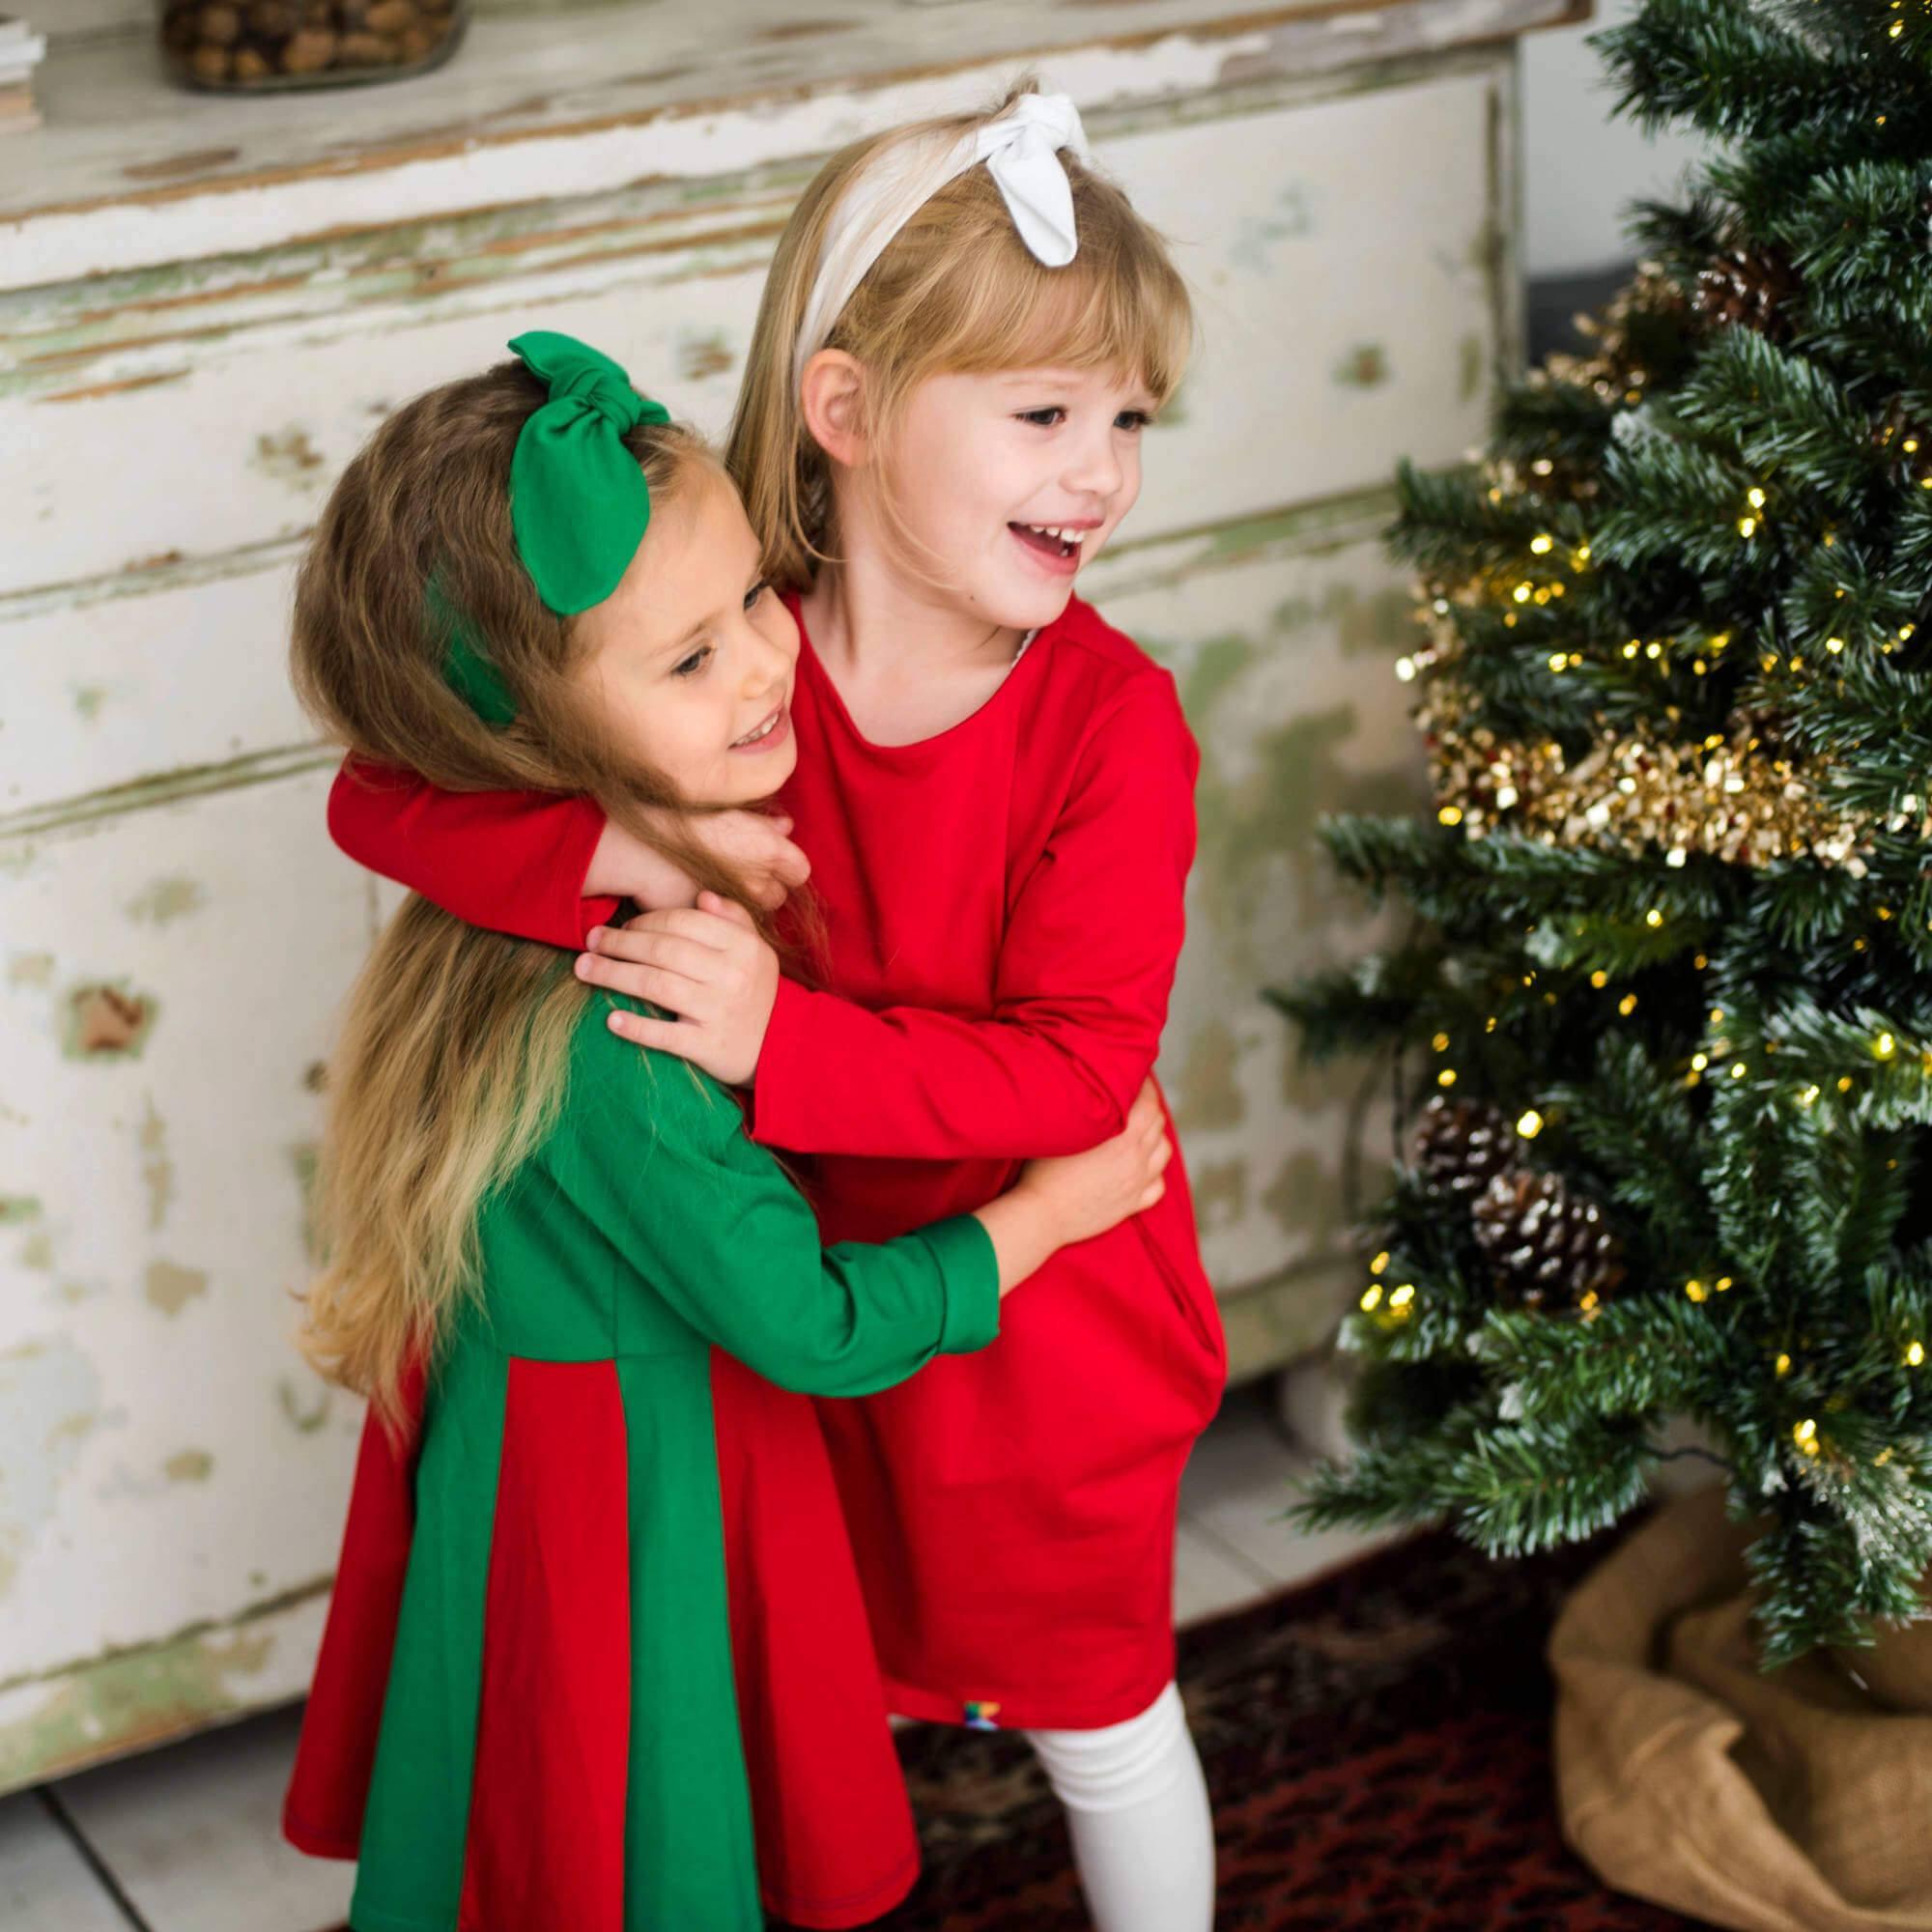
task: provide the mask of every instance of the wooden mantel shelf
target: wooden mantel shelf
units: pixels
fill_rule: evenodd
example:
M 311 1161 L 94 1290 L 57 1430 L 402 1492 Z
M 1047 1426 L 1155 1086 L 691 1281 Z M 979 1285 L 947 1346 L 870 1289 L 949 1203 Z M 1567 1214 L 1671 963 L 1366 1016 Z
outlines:
M 522 202 L 610 191 L 654 178 L 703 180 L 831 149 L 879 121 L 930 113 L 987 97 L 1029 65 L 1091 108 L 1156 101 L 1221 86 L 1314 75 L 1351 64 L 1453 48 L 1584 16 L 1588 0 L 1316 0 L 1240 8 L 1198 0 L 970 0 L 935 5 L 832 0 L 800 18 L 800 0 L 646 0 L 562 15 L 481 16 L 450 64 L 417 79 L 359 88 L 247 97 L 187 93 L 167 80 L 149 36 L 134 34 L 58 44 L 38 76 L 45 126 L 7 139 L 0 169 L 0 289 L 21 289 Z

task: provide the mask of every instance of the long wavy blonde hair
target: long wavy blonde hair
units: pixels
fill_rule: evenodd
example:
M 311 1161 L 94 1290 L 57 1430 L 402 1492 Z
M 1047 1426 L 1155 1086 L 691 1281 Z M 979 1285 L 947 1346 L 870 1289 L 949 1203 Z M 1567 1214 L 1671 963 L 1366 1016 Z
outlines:
M 1145 383 L 1159 408 L 1178 388 L 1194 342 L 1192 299 L 1161 236 L 1108 178 L 1064 151 L 1080 246 L 1070 265 L 1050 270 L 1029 253 L 986 167 L 971 167 L 932 196 L 891 241 L 846 302 L 824 346 L 849 353 L 866 370 L 860 419 L 867 438 L 888 451 L 914 389 L 933 375 L 988 373 L 1050 365 L 1103 370 Z M 1032 75 L 1019 80 L 989 112 L 934 117 L 859 139 L 833 155 L 809 184 L 781 234 L 761 299 L 742 388 L 727 439 L 724 463 L 764 548 L 764 574 L 781 587 L 803 590 L 823 562 L 838 561 L 838 535 L 830 462 L 807 427 L 793 372 L 793 352 L 833 213 L 846 187 L 882 149 L 906 138 L 968 132 L 1039 87 Z M 875 480 L 881 516 L 905 568 L 918 546 L 894 507 L 890 476 Z
M 516 555 L 507 497 L 517 433 L 548 392 L 519 362 L 425 393 L 391 415 L 348 467 L 327 504 L 298 576 L 291 667 L 298 696 L 321 726 L 364 761 L 413 771 L 448 791 L 529 790 L 586 795 L 671 855 L 701 885 L 751 904 L 745 883 L 645 808 L 696 810 L 666 778 L 617 753 L 595 724 L 575 675 L 582 653 L 572 624 L 545 608 Z M 411 1365 L 432 1360 L 463 1297 L 476 1290 L 478 1208 L 537 1149 L 563 1105 L 571 1037 L 588 995 L 562 952 L 467 925 L 422 898 L 411 898 L 386 925 L 354 987 L 326 1082 L 327 1117 L 314 1208 L 324 1264 L 306 1298 L 303 1351 L 324 1374 L 366 1395 L 393 1426 Z M 461 611 L 516 703 L 516 722 L 494 730 L 452 690 L 443 672 L 448 635 L 429 615 L 432 579 L 439 608 Z M 642 424 L 626 438 L 660 512 L 717 460 L 693 430 Z

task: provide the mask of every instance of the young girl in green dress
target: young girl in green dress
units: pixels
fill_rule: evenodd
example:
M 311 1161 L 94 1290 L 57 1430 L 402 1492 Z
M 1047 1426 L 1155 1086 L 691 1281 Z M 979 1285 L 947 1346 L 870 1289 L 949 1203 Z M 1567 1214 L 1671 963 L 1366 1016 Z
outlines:
M 1169 1151 L 1159 1106 L 1146 1094 L 1121 1135 L 1088 1154 L 1033 1163 L 998 1200 L 893 1241 L 821 1249 L 811 1209 L 717 1082 L 670 1056 L 641 1055 L 605 1024 L 614 999 L 579 981 L 567 954 L 465 924 L 418 897 L 394 915 L 355 988 L 333 1064 L 319 1206 L 328 1263 L 308 1300 L 305 1346 L 323 1368 L 395 1414 L 412 1364 L 428 1365 L 409 1558 L 392 1655 L 356 1661 L 381 1677 L 382 1725 L 358 1844 L 361 1865 L 351 1922 L 365 1932 L 749 1932 L 762 1922 L 752 1811 L 820 1778 L 879 1869 L 834 1899 L 804 1871 L 765 1875 L 769 1902 L 803 1924 L 849 1924 L 890 1906 L 910 1877 L 910 1849 L 863 1616 L 805 1393 L 860 1395 L 994 1339 L 1001 1298 L 1062 1244 L 1093 1237 L 1159 1199 Z M 589 795 L 662 844 L 733 915 L 767 927 L 748 890 L 677 822 L 768 798 L 796 756 L 784 721 L 799 647 L 794 619 L 759 579 L 759 545 L 716 460 L 605 357 L 565 336 L 530 334 L 511 345 L 520 358 L 400 409 L 348 468 L 323 517 L 297 590 L 294 675 L 309 709 L 355 753 L 462 793 L 522 789 Z M 826 1704 L 809 1762 L 759 1734 L 758 1632 L 792 1616 L 816 1618 Z M 812 1568 L 760 1544 L 812 1523 Z M 300 1841 L 300 1773 L 289 1823 Z M 760 1842 L 786 1838 L 761 1812 Z

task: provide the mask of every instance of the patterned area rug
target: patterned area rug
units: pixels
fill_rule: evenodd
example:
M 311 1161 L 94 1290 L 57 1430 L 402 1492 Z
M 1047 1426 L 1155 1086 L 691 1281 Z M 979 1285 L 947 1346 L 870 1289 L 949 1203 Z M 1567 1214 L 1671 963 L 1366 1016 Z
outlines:
M 1703 1932 L 1702 1922 L 1605 1889 L 1562 1843 L 1555 1811 L 1549 1739 L 1551 1690 L 1541 1653 L 1562 1594 L 1619 1536 L 1516 1564 L 1492 1564 L 1446 1532 L 1418 1535 L 1264 1604 L 1193 1628 L 1180 1640 L 1180 1682 L 1207 1768 L 1219 1836 L 1220 1932 Z M 1060 1814 L 1022 1740 L 922 1725 L 900 1732 L 901 1751 L 922 1827 L 926 1868 L 915 1894 L 878 1932 L 1087 1932 Z

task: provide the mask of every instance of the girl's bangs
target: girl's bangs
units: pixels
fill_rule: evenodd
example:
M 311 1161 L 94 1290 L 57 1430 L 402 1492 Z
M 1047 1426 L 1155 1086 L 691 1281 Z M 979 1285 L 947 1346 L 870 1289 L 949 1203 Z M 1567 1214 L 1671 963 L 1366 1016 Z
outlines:
M 1165 405 L 1178 385 L 1192 344 L 1192 310 L 1184 285 L 1169 264 L 1150 254 L 1122 261 L 1103 249 L 1084 251 L 1065 269 L 1045 269 L 1027 256 L 1019 274 L 1010 276 L 1006 301 L 962 303 L 958 311 L 961 355 L 947 362 L 961 374 L 1052 366 L 1116 372 L 1124 380 L 1145 382 L 1158 406 Z

